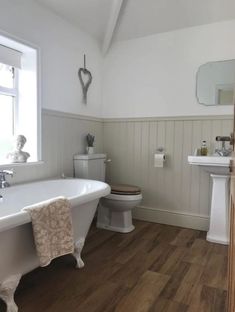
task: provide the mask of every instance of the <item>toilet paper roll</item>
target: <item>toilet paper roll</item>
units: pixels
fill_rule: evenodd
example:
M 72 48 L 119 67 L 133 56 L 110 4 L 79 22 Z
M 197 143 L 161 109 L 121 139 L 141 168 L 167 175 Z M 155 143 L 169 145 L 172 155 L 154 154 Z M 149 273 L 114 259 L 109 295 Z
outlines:
M 154 167 L 161 167 L 161 169 L 164 165 L 164 163 L 166 159 L 166 155 L 162 153 L 158 154 L 155 154 L 154 157 Z

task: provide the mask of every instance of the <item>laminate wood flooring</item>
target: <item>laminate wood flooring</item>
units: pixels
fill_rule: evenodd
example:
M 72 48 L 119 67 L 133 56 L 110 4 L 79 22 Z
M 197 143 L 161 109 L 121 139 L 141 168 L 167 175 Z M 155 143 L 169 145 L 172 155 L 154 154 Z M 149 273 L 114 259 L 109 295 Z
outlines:
M 128 234 L 121 234 L 98 229 L 94 225 L 90 229 L 82 255 L 86 266 L 82 269 L 75 269 L 75 262 L 72 256 L 66 256 L 56 259 L 47 268 L 39 268 L 23 277 L 16 292 L 15 298 L 21 312 L 146 312 L 226 312 L 227 284 L 227 246 L 210 243 L 205 240 L 206 232 L 140 221 L 134 221 L 136 229 Z M 5 304 L 0 300 L 0 311 L 6 312 Z

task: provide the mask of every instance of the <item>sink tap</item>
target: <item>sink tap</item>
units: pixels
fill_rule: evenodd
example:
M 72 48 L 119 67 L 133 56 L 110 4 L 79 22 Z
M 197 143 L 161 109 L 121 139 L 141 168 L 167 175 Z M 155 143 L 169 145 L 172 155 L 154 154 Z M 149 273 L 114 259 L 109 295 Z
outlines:
M 0 189 L 2 189 L 10 186 L 10 185 L 6 180 L 6 175 L 10 175 L 12 178 L 13 174 L 13 171 L 11 170 L 1 170 L 0 173 Z
M 215 149 L 215 154 L 218 154 L 220 156 L 225 156 L 223 157 L 229 156 L 230 156 L 230 155 L 232 151 L 231 149 L 225 149 L 221 148 L 223 149 Z
M 217 142 L 222 142 L 222 146 L 221 149 L 216 149 L 215 152 L 217 154 L 220 156 L 229 156 L 231 154 L 232 150 L 232 148 L 226 148 L 225 143 L 226 142 L 230 142 L 230 145 L 232 145 L 232 139 L 233 141 L 232 135 L 230 136 L 217 136 L 216 139 Z

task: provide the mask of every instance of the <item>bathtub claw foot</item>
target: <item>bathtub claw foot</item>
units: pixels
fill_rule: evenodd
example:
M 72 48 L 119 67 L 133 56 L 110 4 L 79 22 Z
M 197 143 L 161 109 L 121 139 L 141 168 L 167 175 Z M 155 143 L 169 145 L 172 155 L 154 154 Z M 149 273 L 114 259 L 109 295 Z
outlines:
M 85 241 L 85 240 L 86 239 L 82 238 L 80 239 L 75 243 L 75 247 L 74 252 L 73 254 L 76 260 L 77 264 L 76 263 L 76 268 L 82 268 L 84 267 L 84 263 L 82 259 L 81 258 L 81 252 L 83 248 Z
M 21 278 L 21 275 L 19 274 L 8 277 L 5 281 L 0 282 L 0 298 L 6 303 L 7 307 L 7 312 L 17 312 L 18 310 L 18 308 L 14 300 L 14 294 L 17 287 Z

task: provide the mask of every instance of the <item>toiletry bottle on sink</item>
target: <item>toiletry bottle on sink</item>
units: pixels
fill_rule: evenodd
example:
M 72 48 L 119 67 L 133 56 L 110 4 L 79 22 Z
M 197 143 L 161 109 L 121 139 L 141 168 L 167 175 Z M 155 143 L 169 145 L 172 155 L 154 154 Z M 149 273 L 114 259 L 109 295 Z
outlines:
M 208 150 L 207 146 L 206 141 L 202 141 L 201 150 L 201 156 L 207 156 L 208 152 Z

